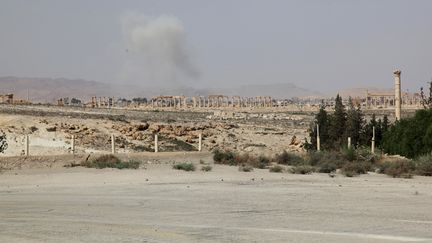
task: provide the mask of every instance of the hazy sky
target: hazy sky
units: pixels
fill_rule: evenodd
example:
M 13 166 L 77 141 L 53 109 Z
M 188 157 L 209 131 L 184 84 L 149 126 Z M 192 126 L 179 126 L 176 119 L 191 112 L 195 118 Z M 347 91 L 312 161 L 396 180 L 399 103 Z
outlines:
M 132 84 L 194 84 L 200 87 L 211 86 L 228 86 L 237 84 L 292 83 L 302 87 L 325 92 L 352 87 L 393 87 L 393 69 L 402 68 L 403 89 L 416 90 L 432 79 L 432 1 L 408 0 L 404 1 L 392 0 L 349 1 L 345 0 L 300 0 L 296 1 L 280 0 L 186 0 L 156 1 L 60 0 L 44 1 L 0 0 L 0 76 L 53 77 L 80 78 L 91 80 Z

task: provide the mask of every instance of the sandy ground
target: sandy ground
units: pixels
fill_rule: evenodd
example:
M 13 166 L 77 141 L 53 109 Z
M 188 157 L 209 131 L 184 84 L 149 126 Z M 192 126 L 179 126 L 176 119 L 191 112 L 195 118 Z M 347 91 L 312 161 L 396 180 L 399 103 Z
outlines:
M 166 137 L 175 138 L 188 144 L 197 149 L 198 145 L 198 133 L 203 133 L 202 145 L 204 150 L 210 151 L 216 147 L 245 152 L 260 154 L 273 154 L 282 152 L 283 150 L 300 152 L 304 150 L 301 146 L 308 134 L 308 125 L 313 116 L 309 114 L 298 115 L 289 113 L 243 114 L 245 116 L 252 116 L 239 119 L 223 119 L 219 117 L 207 118 L 207 113 L 193 112 L 152 112 L 121 110 L 111 110 L 101 109 L 97 111 L 55 107 L 26 107 L 17 106 L 5 107 L 0 105 L 0 132 L 4 132 L 7 138 L 8 148 L 0 156 L 17 156 L 25 153 L 25 145 L 26 135 L 29 135 L 29 155 L 36 155 L 69 154 L 71 147 L 71 135 L 75 135 L 75 151 L 80 154 L 87 153 L 100 153 L 109 152 L 111 148 L 111 133 L 116 136 L 116 151 L 123 153 L 146 151 L 152 151 L 154 143 L 154 133 L 158 132 L 161 137 L 159 144 L 159 151 L 186 151 L 178 145 L 175 149 L 167 150 L 166 144 L 162 140 L 162 136 Z M 132 128 L 136 125 L 146 123 L 152 128 L 141 131 L 128 132 L 121 128 Z M 158 131 L 153 131 L 154 127 L 160 127 Z M 294 135 L 296 141 L 294 146 L 292 143 Z
M 173 170 L 170 165 L 147 164 L 144 168 L 133 170 L 66 168 L 8 170 L 0 174 L 0 242 L 7 242 L 432 242 L 432 178 L 418 177 L 411 179 L 394 179 L 383 175 L 371 174 L 353 178 L 338 176 L 331 178 L 327 174 L 295 175 L 284 173 L 270 173 L 266 170 L 258 170 L 248 173 L 238 171 L 236 167 L 215 166 L 211 172 L 186 172 Z

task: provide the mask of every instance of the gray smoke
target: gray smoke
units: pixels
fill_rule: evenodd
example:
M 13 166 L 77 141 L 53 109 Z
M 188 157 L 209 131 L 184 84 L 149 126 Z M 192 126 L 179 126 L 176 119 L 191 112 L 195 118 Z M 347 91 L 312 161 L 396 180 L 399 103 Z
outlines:
M 125 64 L 123 72 L 123 78 L 127 80 L 144 81 L 151 81 L 160 84 L 169 84 L 176 83 L 181 79 L 194 79 L 198 77 L 198 72 L 194 65 L 192 64 L 186 42 L 184 26 L 180 20 L 173 16 L 163 15 L 158 17 L 152 18 L 134 13 L 129 13 L 122 16 L 121 20 L 123 35 L 123 40 L 125 47 Z

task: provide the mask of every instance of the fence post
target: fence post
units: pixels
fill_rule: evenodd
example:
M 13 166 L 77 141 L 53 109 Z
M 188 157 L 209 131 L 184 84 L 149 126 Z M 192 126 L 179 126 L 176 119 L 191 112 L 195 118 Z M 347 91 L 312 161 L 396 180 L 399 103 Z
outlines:
M 73 134 L 71 137 L 71 153 L 74 154 L 75 154 L 75 137 Z
M 373 133 L 372 140 L 371 153 L 374 154 L 375 152 L 375 126 L 373 126 Z
M 201 153 L 202 147 L 202 133 L 199 134 L 199 138 L 198 151 L 200 151 Z
M 348 137 L 348 149 L 352 148 L 351 147 L 351 137 Z
M 114 134 L 111 134 L 111 153 L 114 154 L 115 154 L 116 150 L 115 152 L 115 138 Z
M 26 135 L 25 140 L 25 155 L 28 156 L 29 156 L 29 135 Z
M 158 151 L 158 136 L 159 135 L 155 134 L 155 148 L 154 152 L 157 153 Z
M 317 151 L 320 151 L 320 137 L 319 130 L 319 126 L 317 123 Z

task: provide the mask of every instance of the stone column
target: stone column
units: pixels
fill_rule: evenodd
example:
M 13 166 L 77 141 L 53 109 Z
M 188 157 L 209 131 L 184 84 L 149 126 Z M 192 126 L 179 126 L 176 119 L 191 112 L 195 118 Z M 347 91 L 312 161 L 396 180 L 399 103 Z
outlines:
M 75 135 L 72 135 L 71 138 L 71 153 L 74 154 L 75 154 Z
M 158 153 L 158 136 L 159 135 L 155 134 L 155 142 L 154 140 L 155 144 L 155 148 L 154 152 L 157 153 Z
M 29 135 L 26 135 L 25 140 L 25 155 L 28 156 L 29 156 L 29 146 L 30 142 L 29 139 Z
M 396 70 L 393 72 L 395 76 L 395 114 L 396 120 L 400 120 L 401 118 L 401 78 L 401 72 L 400 70 Z
M 316 143 L 317 141 L 317 151 L 320 151 L 320 137 L 319 130 L 319 126 L 317 123 L 317 136 L 316 141 L 317 139 Z
M 199 136 L 198 152 L 199 151 L 203 150 L 202 149 L 202 133 L 200 133 Z
M 373 126 L 373 133 L 371 145 L 371 153 L 374 154 L 375 152 L 375 126 Z
M 111 134 L 111 153 L 114 154 L 115 154 L 116 150 L 115 152 L 115 138 L 114 134 Z

